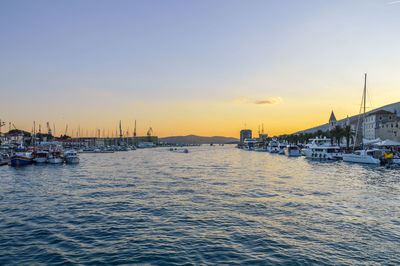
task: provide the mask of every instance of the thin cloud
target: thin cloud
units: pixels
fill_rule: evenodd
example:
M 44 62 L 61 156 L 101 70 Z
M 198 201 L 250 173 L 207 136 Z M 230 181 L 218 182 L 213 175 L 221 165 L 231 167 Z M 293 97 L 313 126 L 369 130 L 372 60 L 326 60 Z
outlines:
M 257 105 L 264 105 L 277 104 L 279 101 L 276 99 L 273 98 L 271 99 L 257 101 L 253 102 Z
M 398 1 L 394 1 L 387 3 L 390 5 L 396 4 L 400 4 L 400 0 L 396 0 Z
M 242 104 L 247 104 L 264 105 L 272 105 L 281 103 L 283 101 L 281 97 L 279 97 L 260 99 L 249 98 L 245 97 L 247 98 L 243 98 L 237 99 L 233 102 L 235 103 Z

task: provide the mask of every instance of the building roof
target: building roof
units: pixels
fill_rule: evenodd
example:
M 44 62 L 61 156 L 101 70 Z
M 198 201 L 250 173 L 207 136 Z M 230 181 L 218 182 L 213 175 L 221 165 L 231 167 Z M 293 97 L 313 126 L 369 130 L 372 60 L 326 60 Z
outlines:
M 389 111 L 383 110 L 379 110 L 368 114 L 368 116 L 375 115 L 382 115 L 389 114 L 394 115 L 396 114 Z
M 333 111 L 332 110 L 331 115 L 329 121 L 329 122 L 334 121 L 336 121 L 336 119 Z

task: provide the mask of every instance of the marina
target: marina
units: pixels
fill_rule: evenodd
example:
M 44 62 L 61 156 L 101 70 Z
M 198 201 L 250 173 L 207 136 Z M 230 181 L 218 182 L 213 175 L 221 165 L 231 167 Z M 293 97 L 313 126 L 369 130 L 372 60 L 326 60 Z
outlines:
M 1 97 L 0 113 L 0 265 L 358 265 L 400 265 L 400 77 L 398 72 L 400 59 L 400 0 L 377 1 L 137 1 L 115 0 L 55 1 L 3 0 L 0 7 L 1 57 L 0 86 Z
M 173 152 L 163 147 L 108 154 L 80 153 L 81 163 L 73 165 L 30 165 L 23 167 L 0 167 L 0 190 L 2 206 L 0 225 L 0 241 L 8 248 L 0 250 L 0 264 L 70 263 L 97 264 L 119 264 L 127 260 L 142 264 L 268 264 L 334 264 L 339 261 L 344 264 L 399 264 L 398 247 L 400 235 L 399 205 L 400 178 L 398 170 L 383 167 L 334 161 L 319 161 L 262 152 L 251 152 L 237 148 L 233 145 L 215 146 L 205 145 L 189 148 L 189 153 Z

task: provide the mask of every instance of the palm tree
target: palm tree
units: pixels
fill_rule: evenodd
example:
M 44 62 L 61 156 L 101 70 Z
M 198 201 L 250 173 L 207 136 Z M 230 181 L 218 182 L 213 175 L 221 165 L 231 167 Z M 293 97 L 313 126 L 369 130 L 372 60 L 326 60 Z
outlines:
M 343 130 L 343 135 L 346 139 L 346 149 L 349 150 L 349 144 L 351 136 L 355 135 L 353 134 L 355 133 L 351 130 L 351 126 L 347 125 Z
M 338 146 L 340 146 L 340 142 L 343 136 L 343 131 L 342 127 L 338 126 L 337 126 L 331 131 L 332 133 L 332 137 L 334 137 L 337 142 Z

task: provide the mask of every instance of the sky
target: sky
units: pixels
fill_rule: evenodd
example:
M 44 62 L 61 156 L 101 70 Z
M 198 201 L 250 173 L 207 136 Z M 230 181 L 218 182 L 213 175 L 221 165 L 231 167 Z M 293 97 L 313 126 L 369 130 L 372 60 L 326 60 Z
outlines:
M 400 1 L 382 0 L 251 0 L 247 1 L 227 0 L 107 0 L 70 0 L 46 1 L 0 0 L 0 120 L 14 123 L 16 127 L 30 131 L 34 121 L 44 128 L 47 121 L 56 128 L 56 135 L 63 134 L 68 123 L 68 135 L 87 135 L 93 135 L 98 128 L 103 136 L 113 136 L 121 119 L 124 133 L 132 134 L 135 119 L 137 122 L 137 135 L 144 135 L 150 126 L 159 137 L 192 134 L 207 136 L 221 136 L 238 137 L 240 130 L 246 127 L 256 132 L 261 124 L 270 136 L 294 132 L 326 123 L 333 109 L 338 120 L 358 113 L 360 107 L 364 73 L 368 73 L 368 107 L 373 108 L 400 101 Z

